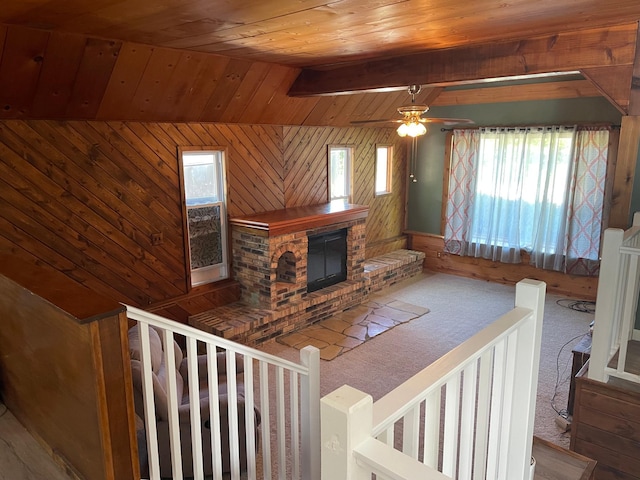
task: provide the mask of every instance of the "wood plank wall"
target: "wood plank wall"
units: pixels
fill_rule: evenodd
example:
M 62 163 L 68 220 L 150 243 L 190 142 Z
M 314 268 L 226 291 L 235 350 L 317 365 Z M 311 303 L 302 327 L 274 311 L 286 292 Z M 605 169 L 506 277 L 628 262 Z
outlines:
M 0 25 L 0 119 L 122 120 L 146 122 L 201 122 L 284 125 L 329 126 L 350 126 L 352 121 L 399 118 L 396 107 L 408 103 L 410 98 L 406 90 L 319 97 L 295 98 L 287 96 L 288 89 L 300 72 L 297 68 L 200 52 L 180 50 L 13 25 Z M 417 97 L 418 102 L 423 100 L 429 89 Z
M 354 145 L 354 188 L 352 202 L 356 204 L 368 205 L 370 209 L 367 221 L 367 258 L 406 246 L 406 239 L 402 233 L 404 229 L 406 178 L 405 158 L 408 140 L 399 138 L 393 129 L 346 128 L 342 129 L 317 127 L 300 128 L 296 127 L 284 127 L 285 169 L 285 207 L 291 207 L 324 203 L 328 200 L 327 179 L 327 145 Z M 376 145 L 391 145 L 393 150 L 392 171 L 392 194 L 375 196 L 375 155 Z
M 45 447 L 52 457 L 70 473 L 69 477 L 97 480 L 140 478 L 138 462 L 130 363 L 126 346 L 127 319 L 122 305 L 96 295 L 58 272 L 48 271 L 36 266 L 26 266 L 14 258 L 0 255 L 0 317 L 3 321 L 0 333 L 0 396 L 12 412 Z M 11 272 L 17 281 L 12 281 L 4 275 Z
M 227 147 L 228 215 L 237 216 L 326 201 L 327 145 L 343 143 L 355 146 L 355 202 L 370 205 L 369 242 L 374 244 L 401 237 L 404 214 L 404 145 L 391 129 L 289 127 L 195 123 L 149 123 L 82 121 L 7 120 L 0 122 L 0 252 L 16 255 L 28 263 L 42 265 L 61 271 L 77 282 L 115 300 L 146 308 L 155 306 L 177 319 L 237 299 L 237 286 L 231 283 L 187 290 L 178 169 L 176 150 L 178 146 L 197 145 Z M 373 193 L 374 155 L 376 143 L 394 144 L 394 194 L 376 198 Z M 162 232 L 163 244 L 153 246 L 151 236 Z
M 590 301 L 595 301 L 597 291 L 598 277 L 590 277 L 571 275 L 553 271 L 536 268 L 529 265 L 527 255 L 523 255 L 522 264 L 507 264 L 479 258 L 453 255 L 444 252 L 444 241 L 442 236 L 415 232 L 408 232 L 408 247 L 425 253 L 424 268 L 429 270 L 506 284 L 513 285 L 525 278 L 543 281 L 547 284 L 547 292 Z

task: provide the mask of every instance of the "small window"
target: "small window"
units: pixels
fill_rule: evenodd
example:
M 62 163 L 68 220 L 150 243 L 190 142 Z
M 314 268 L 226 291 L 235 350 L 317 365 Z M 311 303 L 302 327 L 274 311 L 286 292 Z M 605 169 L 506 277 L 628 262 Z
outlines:
M 391 175 L 392 151 L 392 146 L 384 145 L 378 145 L 376 148 L 376 158 L 375 181 L 375 195 L 382 195 L 391 193 L 392 178 Z
M 188 271 L 191 286 L 208 283 L 228 277 L 227 226 L 225 187 L 224 150 L 195 150 L 181 149 L 180 153 L 181 165 L 185 231 L 185 242 L 188 254 Z
M 328 176 L 329 180 L 329 200 L 333 200 L 342 199 L 350 201 L 351 197 L 351 189 L 352 147 L 342 146 L 329 146 Z

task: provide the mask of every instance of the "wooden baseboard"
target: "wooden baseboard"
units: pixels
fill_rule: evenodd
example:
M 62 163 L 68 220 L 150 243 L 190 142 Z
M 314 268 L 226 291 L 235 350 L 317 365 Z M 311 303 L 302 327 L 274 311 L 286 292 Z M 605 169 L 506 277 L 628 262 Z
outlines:
M 543 281 L 547 284 L 547 292 L 576 299 L 595 301 L 597 290 L 598 278 L 569 275 L 554 271 L 539 269 L 529 265 L 527 257 L 521 264 L 507 264 L 478 258 L 453 255 L 444 252 L 444 241 L 442 236 L 426 234 L 417 232 L 406 232 L 408 236 L 408 248 L 425 253 L 424 269 L 506 284 L 513 285 L 525 278 Z

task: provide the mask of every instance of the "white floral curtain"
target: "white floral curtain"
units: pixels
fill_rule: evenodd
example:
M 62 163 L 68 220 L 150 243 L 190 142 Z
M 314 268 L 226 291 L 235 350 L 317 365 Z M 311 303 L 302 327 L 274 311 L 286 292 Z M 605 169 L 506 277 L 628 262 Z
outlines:
M 445 251 L 459 255 L 468 255 L 469 250 L 470 226 L 471 210 L 473 206 L 475 186 L 478 148 L 480 134 L 478 130 L 461 130 L 455 129 L 453 133 L 452 155 L 449 178 L 449 188 L 447 202 L 447 214 L 444 233 Z
M 608 129 L 578 131 L 575 127 L 533 127 L 518 129 L 454 130 L 454 135 L 445 227 L 445 250 L 450 253 L 480 257 L 507 263 L 520 263 L 522 250 L 530 253 L 531 263 L 537 267 L 588 275 L 597 273 L 608 143 Z
M 597 275 L 599 271 L 599 259 L 600 243 L 603 230 L 603 213 L 608 153 L 610 137 L 608 128 L 592 128 L 581 130 L 577 133 L 575 151 L 575 166 L 572 192 L 573 196 L 571 200 L 568 215 L 568 239 L 565 255 L 566 260 L 565 271 L 572 274 L 583 275 Z

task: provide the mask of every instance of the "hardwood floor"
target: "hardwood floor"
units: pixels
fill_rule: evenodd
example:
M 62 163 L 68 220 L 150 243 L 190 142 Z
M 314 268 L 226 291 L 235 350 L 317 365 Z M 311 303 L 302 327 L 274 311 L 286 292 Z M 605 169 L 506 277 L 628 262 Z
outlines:
M 4 405 L 0 402 L 0 480 L 66 480 L 76 478 L 66 473 L 63 468 L 56 464 L 49 454 L 33 437 Z

